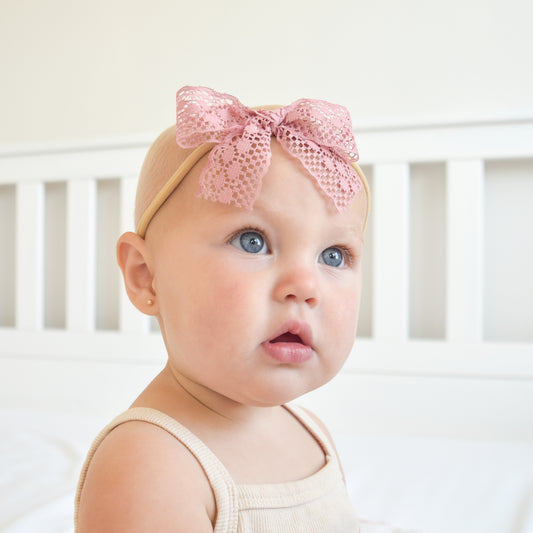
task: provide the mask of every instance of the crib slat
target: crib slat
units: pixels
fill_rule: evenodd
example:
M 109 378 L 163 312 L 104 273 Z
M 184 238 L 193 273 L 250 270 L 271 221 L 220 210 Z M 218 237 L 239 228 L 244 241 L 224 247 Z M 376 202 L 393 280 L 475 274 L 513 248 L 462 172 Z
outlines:
M 66 306 L 66 319 L 67 329 L 75 331 L 92 331 L 95 326 L 95 281 L 96 255 L 95 251 L 96 219 L 96 181 L 91 179 L 69 181 L 67 188 L 67 218 L 69 222 L 67 230 L 67 247 L 66 258 L 67 263 Z
M 134 221 L 134 210 L 136 193 L 137 179 L 137 175 L 128 175 L 120 179 L 120 222 L 121 226 L 120 228 L 122 232 L 133 231 Z
M 43 328 L 44 322 L 44 262 L 43 258 L 44 242 L 44 184 L 39 182 L 18 183 L 16 190 L 16 300 L 16 326 L 22 330 L 38 330 Z
M 148 333 L 150 326 L 149 317 L 144 315 L 137 310 L 130 301 L 124 288 L 124 283 L 120 274 L 119 309 L 119 327 L 122 332 L 133 332 Z M 134 222 L 133 215 L 137 182 L 137 176 L 128 176 L 121 179 L 120 203 L 121 231 L 123 232 L 132 230 Z
M 405 340 L 408 335 L 408 300 L 409 262 L 408 258 L 409 244 L 409 166 L 405 162 L 395 164 L 382 164 L 374 166 L 373 207 L 374 254 L 373 289 L 374 298 L 373 307 L 373 334 L 376 339 L 386 339 Z
M 448 161 L 447 168 L 447 292 L 446 309 L 446 338 L 451 341 L 482 341 L 482 321 L 483 259 L 482 261 L 483 239 L 484 167 L 483 160 Z

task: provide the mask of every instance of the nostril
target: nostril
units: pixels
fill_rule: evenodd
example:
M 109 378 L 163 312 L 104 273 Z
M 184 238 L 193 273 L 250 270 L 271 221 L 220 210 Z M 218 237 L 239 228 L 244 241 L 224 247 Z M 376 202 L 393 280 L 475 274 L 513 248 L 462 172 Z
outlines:
M 284 298 L 287 301 L 300 302 L 305 303 L 311 307 L 315 307 L 318 301 L 318 298 L 314 296 L 306 297 L 302 298 L 299 296 L 295 294 L 290 293 L 285 295 Z
M 310 297 L 305 300 L 305 301 L 310 307 L 314 307 L 317 305 L 318 301 L 319 300 L 315 297 Z

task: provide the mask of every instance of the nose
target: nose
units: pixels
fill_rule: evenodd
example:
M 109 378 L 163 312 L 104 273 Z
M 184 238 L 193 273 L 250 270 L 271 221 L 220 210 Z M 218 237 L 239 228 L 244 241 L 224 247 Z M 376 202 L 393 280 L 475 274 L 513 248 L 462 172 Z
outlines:
M 319 290 L 316 270 L 310 267 L 300 267 L 293 265 L 287 268 L 280 274 L 275 287 L 275 299 L 280 302 L 287 302 L 304 303 L 313 309 L 319 303 Z

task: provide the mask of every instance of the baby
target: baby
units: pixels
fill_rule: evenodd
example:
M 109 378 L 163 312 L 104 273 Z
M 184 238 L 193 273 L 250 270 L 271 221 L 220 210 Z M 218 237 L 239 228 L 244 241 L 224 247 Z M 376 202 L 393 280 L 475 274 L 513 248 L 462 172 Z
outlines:
M 136 200 L 136 233 L 126 233 L 118 240 L 117 255 L 129 298 L 141 312 L 157 317 L 168 354 L 166 366 L 127 410 L 102 431 L 91 448 L 79 482 L 76 514 L 77 532 L 307 532 L 358 532 L 360 527 L 347 495 L 337 455 L 325 426 L 313 414 L 287 403 L 327 382 L 339 372 L 354 343 L 361 290 L 361 264 L 369 199 L 365 177 L 356 163 L 357 153 L 347 109 L 323 101 L 303 99 L 285 107 L 249 109 L 232 96 L 201 87 L 184 87 L 177 93 L 177 127 L 164 131 L 151 147 L 142 168 Z

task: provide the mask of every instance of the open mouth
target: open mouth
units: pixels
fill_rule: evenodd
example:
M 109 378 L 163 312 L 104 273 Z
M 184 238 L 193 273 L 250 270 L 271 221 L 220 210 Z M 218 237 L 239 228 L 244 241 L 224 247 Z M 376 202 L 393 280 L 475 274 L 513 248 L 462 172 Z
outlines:
M 266 353 L 279 362 L 286 364 L 302 364 L 311 359 L 314 353 L 312 333 L 310 326 L 308 324 L 294 320 L 287 322 L 270 340 L 263 342 L 263 347 Z
M 270 344 L 289 344 L 298 345 L 306 347 L 312 347 L 313 342 L 311 329 L 309 325 L 303 322 L 292 320 L 284 324 L 272 337 L 268 342 Z
M 295 334 L 289 333 L 291 332 L 287 332 L 275 338 L 270 341 L 272 343 L 290 343 L 305 344 L 299 336 Z

